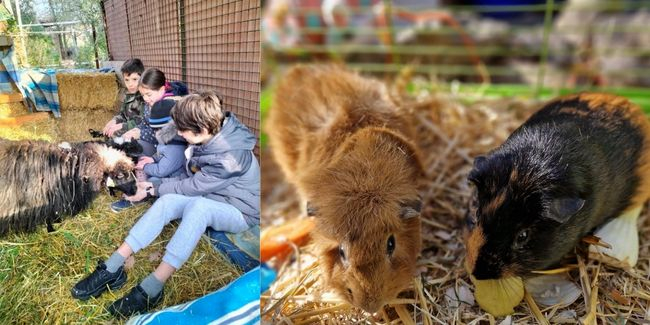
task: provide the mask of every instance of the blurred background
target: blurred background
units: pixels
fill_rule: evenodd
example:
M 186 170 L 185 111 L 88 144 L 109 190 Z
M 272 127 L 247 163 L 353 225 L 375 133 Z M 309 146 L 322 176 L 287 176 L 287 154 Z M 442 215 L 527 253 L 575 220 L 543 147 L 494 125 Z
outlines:
M 650 102 L 642 88 L 650 84 L 650 34 L 645 32 L 650 21 L 650 1 L 633 0 L 603 1 L 598 0 L 536 1 L 481 0 L 465 1 L 422 0 L 269 0 L 263 1 L 262 33 L 264 61 L 262 85 L 271 86 L 277 71 L 290 63 L 312 61 L 331 61 L 344 62 L 353 69 L 385 77 L 389 77 L 406 69 L 427 79 L 431 87 L 438 89 L 460 88 L 473 91 L 479 88 L 487 96 L 517 95 L 546 96 L 556 93 L 587 89 L 602 88 L 630 97 L 646 107 Z

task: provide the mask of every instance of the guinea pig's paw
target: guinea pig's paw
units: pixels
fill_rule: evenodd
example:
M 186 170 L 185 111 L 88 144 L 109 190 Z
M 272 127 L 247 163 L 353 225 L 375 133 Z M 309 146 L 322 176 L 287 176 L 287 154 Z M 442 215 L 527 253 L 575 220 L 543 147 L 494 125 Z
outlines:
M 523 300 L 524 294 L 524 285 L 521 277 L 510 277 L 493 280 L 478 280 L 471 275 L 470 278 L 475 286 L 475 298 L 481 308 L 496 317 L 500 317 L 514 313 L 514 308 Z
M 638 249 L 639 251 L 637 220 L 642 207 L 637 207 L 626 212 L 620 216 L 610 221 L 598 229 L 594 235 L 600 238 L 602 242 L 609 244 L 611 248 L 592 245 L 589 248 L 589 254 L 590 258 L 601 261 L 612 266 L 622 268 L 630 268 L 636 265 L 638 257 Z
M 582 292 L 580 288 L 574 283 L 568 280 L 565 276 L 557 274 L 551 275 L 544 275 L 527 278 L 524 282 L 526 291 L 530 293 L 536 303 L 545 306 L 553 306 L 557 305 L 562 306 L 566 306 L 571 304 L 581 296 Z

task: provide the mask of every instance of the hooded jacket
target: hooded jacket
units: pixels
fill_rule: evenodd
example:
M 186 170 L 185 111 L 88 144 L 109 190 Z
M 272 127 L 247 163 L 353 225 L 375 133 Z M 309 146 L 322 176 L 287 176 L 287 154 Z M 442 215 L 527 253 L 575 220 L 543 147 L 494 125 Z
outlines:
M 156 184 L 156 193 L 160 196 L 170 193 L 180 194 L 190 196 L 201 196 L 221 202 L 228 203 L 239 209 L 250 226 L 259 225 L 260 211 L 260 170 L 258 161 L 252 151 L 256 143 L 256 137 L 231 112 L 226 112 L 222 128 L 218 133 L 205 143 L 200 145 L 190 145 L 186 151 L 187 159 L 184 172 L 179 177 L 163 179 L 161 184 Z
M 144 166 L 143 170 L 147 176 L 160 178 L 177 177 L 184 173 L 185 157 L 184 152 L 189 144 L 185 140 L 177 134 L 177 129 L 174 123 L 171 122 L 160 129 L 156 134 L 156 138 L 158 142 L 156 153 L 153 156 L 154 162 Z
M 113 118 L 117 123 L 121 123 L 123 124 L 121 129 L 117 131 L 116 136 L 120 136 L 129 130 L 134 128 L 140 124 L 143 118 L 144 112 L 144 106 L 145 104 L 143 99 L 139 92 L 131 94 L 127 92 L 124 96 L 124 101 L 122 102 L 119 114 Z

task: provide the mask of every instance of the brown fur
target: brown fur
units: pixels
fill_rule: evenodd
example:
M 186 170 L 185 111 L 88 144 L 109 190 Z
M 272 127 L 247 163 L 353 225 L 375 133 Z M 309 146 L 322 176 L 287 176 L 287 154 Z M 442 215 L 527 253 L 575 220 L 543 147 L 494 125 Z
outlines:
M 301 197 L 317 209 L 316 241 L 321 247 L 321 263 L 326 282 L 343 297 L 358 307 L 374 312 L 411 283 L 421 244 L 419 218 L 402 219 L 399 214 L 405 203 L 419 200 L 418 194 L 423 171 L 415 146 L 406 139 L 412 135 L 411 128 L 395 103 L 391 101 L 383 84 L 333 66 L 296 66 L 288 72 L 276 90 L 276 97 L 266 125 L 274 155 L 289 181 L 295 185 Z M 390 258 L 386 252 L 386 242 L 392 234 L 397 247 Z M 348 266 L 339 255 L 339 245 L 345 248 Z
M 619 114 L 627 119 L 645 135 L 642 153 L 635 171 L 641 181 L 634 196 L 632 198 L 629 206 L 626 211 L 634 209 L 643 204 L 650 199 L 650 124 L 648 118 L 640 107 L 632 103 L 626 98 L 610 94 L 596 93 L 580 93 L 582 94 L 566 96 L 564 99 L 570 99 L 578 97 L 581 100 L 589 103 L 589 108 L 595 110 L 603 110 L 608 114 Z

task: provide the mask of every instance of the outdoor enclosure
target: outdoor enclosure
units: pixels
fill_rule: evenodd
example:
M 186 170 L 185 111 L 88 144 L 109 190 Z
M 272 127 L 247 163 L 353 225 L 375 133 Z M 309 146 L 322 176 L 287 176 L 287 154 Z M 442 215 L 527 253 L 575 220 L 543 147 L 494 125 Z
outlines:
M 259 136 L 260 126 L 259 108 L 260 52 L 260 3 L 256 0 L 217 1 L 201 0 L 163 0 L 159 1 L 135 0 L 107 0 L 103 2 L 110 59 L 121 61 L 131 58 L 141 58 L 146 67 L 155 67 L 161 69 L 169 79 L 187 82 L 190 91 L 217 90 L 224 96 L 226 110 L 234 112 L 238 118 Z

